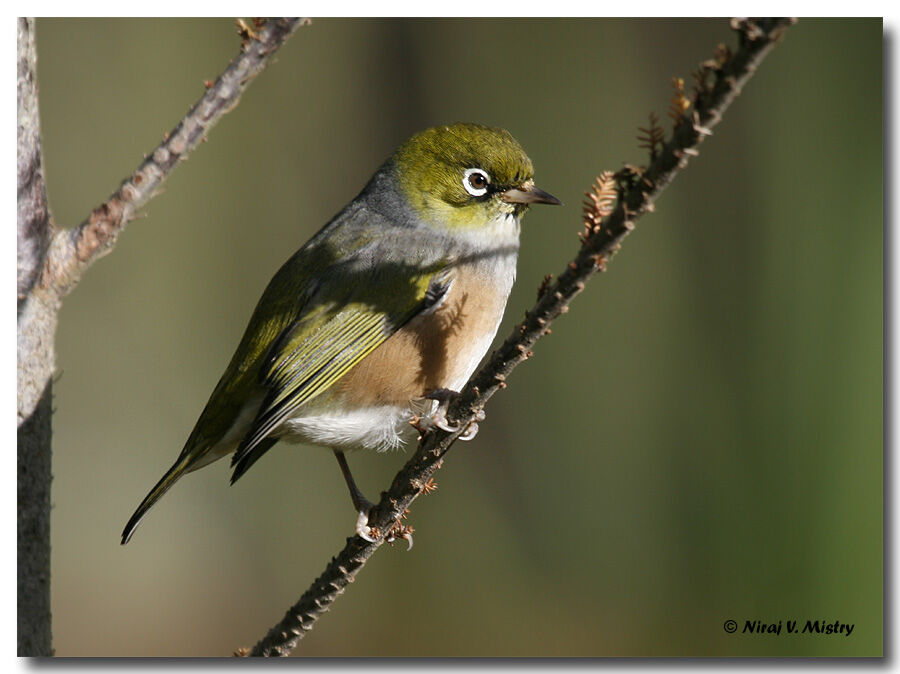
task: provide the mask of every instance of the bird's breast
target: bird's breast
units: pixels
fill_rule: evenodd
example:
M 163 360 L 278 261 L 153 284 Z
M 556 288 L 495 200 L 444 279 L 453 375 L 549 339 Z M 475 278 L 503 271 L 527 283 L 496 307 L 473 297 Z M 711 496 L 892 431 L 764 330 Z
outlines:
M 409 402 L 439 388 L 459 390 L 469 378 L 489 347 L 498 329 L 515 274 L 515 257 L 510 260 L 493 260 L 489 266 L 483 260 L 457 266 L 454 270 L 449 291 L 437 308 L 415 317 L 347 373 L 336 385 L 336 393 L 348 407 L 365 407 L 387 405 L 408 406 Z

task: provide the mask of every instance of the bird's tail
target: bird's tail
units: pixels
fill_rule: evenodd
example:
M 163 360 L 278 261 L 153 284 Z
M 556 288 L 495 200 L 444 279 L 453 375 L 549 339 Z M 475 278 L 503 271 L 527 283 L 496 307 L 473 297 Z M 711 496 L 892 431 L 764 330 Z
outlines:
M 123 530 L 121 544 L 127 544 L 138 525 L 149 510 L 171 487 L 188 469 L 191 463 L 191 455 L 182 455 L 176 462 L 164 475 L 144 499 L 130 519 Z

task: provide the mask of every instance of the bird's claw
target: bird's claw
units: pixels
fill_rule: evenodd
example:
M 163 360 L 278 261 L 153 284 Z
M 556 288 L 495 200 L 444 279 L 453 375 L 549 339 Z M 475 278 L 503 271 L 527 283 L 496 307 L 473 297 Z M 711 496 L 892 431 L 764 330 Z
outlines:
M 468 425 L 463 433 L 457 438 L 462 441 L 469 441 L 473 439 L 477 434 L 479 430 L 479 424 L 475 421 L 471 421 Z
M 449 433 L 453 433 L 459 430 L 459 425 L 450 425 L 442 408 L 439 408 L 431 418 L 432 424 L 437 427 Z
M 377 538 L 373 537 L 373 528 L 368 526 L 369 512 L 370 514 L 371 507 L 358 510 L 358 518 L 355 527 L 356 534 L 366 541 L 372 543 L 377 542 Z
M 413 527 L 403 524 L 398 520 L 387 533 L 385 537 L 385 541 L 390 544 L 399 538 L 406 540 L 408 545 L 407 551 L 410 551 L 413 547 L 413 537 L 412 535 L 414 531 Z
M 371 543 L 376 543 L 380 536 L 380 530 L 376 527 L 370 527 L 368 524 L 369 515 L 372 507 L 365 509 L 360 509 L 355 529 L 357 534 L 364 540 Z M 399 538 L 406 540 L 408 545 L 407 552 L 413 548 L 413 528 L 398 521 L 397 521 L 387 533 L 384 537 L 384 541 L 391 544 Z
M 407 552 L 413 548 L 413 543 L 412 528 L 400 525 L 399 530 L 395 531 L 397 528 L 391 530 L 385 539 L 390 545 L 399 538 L 406 540 L 408 545 Z
M 449 433 L 454 433 L 460 431 L 461 425 L 453 425 L 448 422 L 446 415 L 450 403 L 460 395 L 458 392 L 447 389 L 437 389 L 426 396 L 427 399 L 436 400 L 439 404 L 429 419 L 433 425 Z M 470 422 L 459 436 L 458 439 L 462 441 L 470 441 L 476 436 L 479 429 L 478 421 L 484 421 L 485 415 L 483 410 L 478 410 L 473 421 Z

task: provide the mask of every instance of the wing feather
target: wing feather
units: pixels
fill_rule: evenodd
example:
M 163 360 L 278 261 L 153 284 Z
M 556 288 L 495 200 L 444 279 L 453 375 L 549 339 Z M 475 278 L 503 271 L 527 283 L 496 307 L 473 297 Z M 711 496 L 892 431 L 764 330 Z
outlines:
M 256 418 L 234 454 L 232 483 L 238 479 L 271 445 L 260 445 L 278 426 L 301 406 L 328 389 L 360 361 L 415 316 L 432 308 L 442 300 L 452 283 L 447 269 L 425 274 L 412 280 L 404 279 L 413 300 L 395 304 L 392 310 L 364 300 L 365 294 L 372 294 L 376 288 L 368 287 L 363 292 L 363 297 L 339 306 L 335 304 L 325 310 L 289 325 L 276 340 L 260 372 L 262 383 L 267 392 Z

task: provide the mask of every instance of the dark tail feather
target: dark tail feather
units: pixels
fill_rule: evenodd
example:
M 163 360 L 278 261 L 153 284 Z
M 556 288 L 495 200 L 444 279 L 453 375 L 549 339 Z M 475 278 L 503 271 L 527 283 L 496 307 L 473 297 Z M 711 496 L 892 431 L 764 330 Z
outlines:
M 145 498 L 130 519 L 123 530 L 121 544 L 126 544 L 130 539 L 139 524 L 148 511 L 171 487 L 184 473 L 190 461 L 188 457 L 181 458 L 170 468 Z
M 263 439 L 248 451 L 243 451 L 239 448 L 234 456 L 237 460 L 232 463 L 234 470 L 230 481 L 232 485 L 266 452 L 279 440 L 276 438 L 267 437 Z

